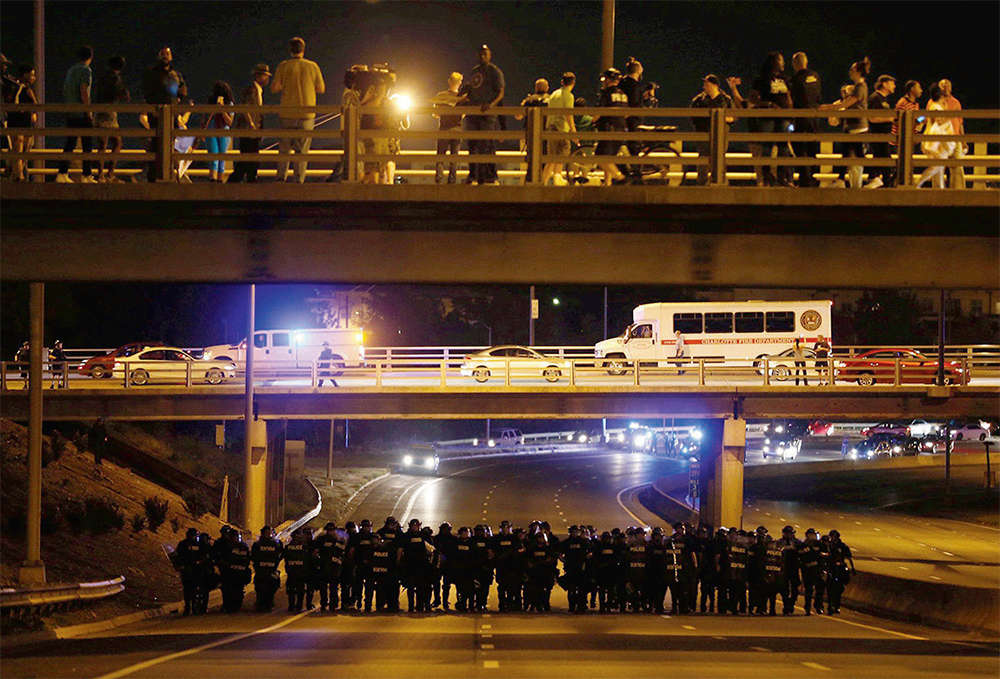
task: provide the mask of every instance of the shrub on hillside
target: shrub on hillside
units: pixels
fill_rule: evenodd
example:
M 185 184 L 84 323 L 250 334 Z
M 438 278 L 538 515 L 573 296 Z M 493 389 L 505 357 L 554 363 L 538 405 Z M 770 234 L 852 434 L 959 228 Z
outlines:
M 150 531 L 155 533 L 167 518 L 168 502 L 157 497 L 152 497 L 144 499 L 144 508 Z
M 146 523 L 146 517 L 139 514 L 135 514 L 131 520 L 131 524 L 133 531 L 137 533 L 142 531 L 145 527 Z
M 180 522 L 179 518 L 175 516 L 175 517 L 171 518 L 170 523 L 173 532 L 176 533 L 180 530 Z
M 182 498 L 188 511 L 196 520 L 211 510 L 208 502 L 202 494 L 197 491 L 192 489 L 188 489 L 182 494 Z
M 121 530 L 125 524 L 125 516 L 117 504 L 102 497 L 93 497 L 85 499 L 84 506 L 84 515 L 83 526 L 93 535 L 98 535 L 110 532 L 112 530 Z

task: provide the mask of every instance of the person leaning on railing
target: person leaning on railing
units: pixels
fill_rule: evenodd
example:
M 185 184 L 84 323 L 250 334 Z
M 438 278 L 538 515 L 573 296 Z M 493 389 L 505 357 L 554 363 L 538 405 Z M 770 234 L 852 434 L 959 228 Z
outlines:
M 130 102 L 130 93 L 124 83 L 122 72 L 125 66 L 125 59 L 120 56 L 112 56 L 107 63 L 107 69 L 97 80 L 94 87 L 94 97 L 95 103 L 111 105 Z M 107 132 L 97 136 L 98 151 L 103 152 L 108 149 L 112 153 L 120 152 L 122 148 L 122 138 L 111 131 L 119 129 L 118 113 L 116 111 L 106 112 L 95 112 L 94 126 Z M 122 181 L 114 175 L 116 164 L 116 160 L 107 160 L 102 165 L 98 160 L 97 169 L 98 181 L 105 183 L 116 183 Z
M 22 65 L 19 69 L 16 91 L 14 89 L 9 103 L 18 104 L 34 104 L 38 101 L 33 88 L 36 81 L 36 72 L 34 66 Z M 7 126 L 13 128 L 34 128 L 37 118 L 37 114 L 33 112 L 10 112 L 7 117 Z M 27 153 L 33 148 L 34 137 L 27 135 L 19 134 L 10 136 L 10 148 L 16 153 Z M 11 167 L 11 177 L 13 181 L 28 181 L 27 168 L 27 161 L 22 159 L 15 159 Z
M 143 79 L 143 92 L 146 103 L 153 105 L 176 105 L 182 92 L 186 92 L 186 84 L 182 74 L 173 67 L 172 51 L 170 47 L 164 46 L 159 50 L 157 63 L 145 72 Z M 144 128 L 155 131 L 158 126 L 158 117 L 155 113 L 151 115 L 141 114 L 139 118 L 140 123 Z M 158 179 L 169 179 L 160 175 L 160 171 L 155 160 L 147 166 L 147 180 L 154 183 Z M 148 140 L 147 150 L 155 152 L 156 144 L 155 135 Z
M 243 91 L 240 101 L 243 105 L 259 107 L 263 105 L 263 89 L 270 82 L 271 74 L 267 63 L 260 63 L 254 67 L 251 81 Z M 236 161 L 233 171 L 227 179 L 227 183 L 237 183 L 245 181 L 249 183 L 256 183 L 260 164 L 258 161 Z M 256 112 L 246 112 L 237 114 L 234 126 L 237 130 L 242 129 L 258 130 L 263 128 L 263 114 Z M 238 137 L 239 150 L 241 154 L 256 154 L 260 152 L 261 137 Z

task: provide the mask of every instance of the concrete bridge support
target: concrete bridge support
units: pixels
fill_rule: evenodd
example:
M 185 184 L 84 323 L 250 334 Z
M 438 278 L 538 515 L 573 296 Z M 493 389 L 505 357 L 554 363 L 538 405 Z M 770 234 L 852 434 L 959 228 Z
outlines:
M 263 525 L 277 526 L 284 518 L 284 454 L 287 424 L 287 420 L 269 420 L 258 419 L 250 421 L 248 428 L 252 453 L 246 462 L 244 471 L 242 527 L 255 535 Z
M 743 515 L 743 469 L 746 457 L 746 422 L 742 419 L 714 420 L 707 428 L 705 437 L 706 445 L 701 462 L 700 481 L 701 494 L 700 505 L 700 518 L 702 523 L 711 525 L 716 529 L 720 527 L 742 527 Z

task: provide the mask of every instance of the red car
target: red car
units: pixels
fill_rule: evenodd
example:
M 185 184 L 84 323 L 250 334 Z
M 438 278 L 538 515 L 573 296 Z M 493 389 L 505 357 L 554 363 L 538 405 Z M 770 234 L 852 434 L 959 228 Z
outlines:
M 115 359 L 119 357 L 129 356 L 149 346 L 159 346 L 164 342 L 158 341 L 136 342 L 128 343 L 108 353 L 94 357 L 80 364 L 77 371 L 82 374 L 97 379 L 112 377 Z
M 877 384 L 893 384 L 896 380 L 896 364 L 898 359 L 900 370 L 900 383 L 933 384 L 936 380 L 939 362 L 914 350 L 897 348 L 872 350 L 837 362 L 836 369 L 836 377 L 840 380 L 856 381 L 860 386 L 871 386 Z M 946 360 L 944 366 L 945 384 L 961 383 L 963 375 L 962 362 Z
M 810 436 L 829 436 L 833 435 L 835 428 L 834 423 L 823 420 L 813 420 L 808 426 L 807 430 Z

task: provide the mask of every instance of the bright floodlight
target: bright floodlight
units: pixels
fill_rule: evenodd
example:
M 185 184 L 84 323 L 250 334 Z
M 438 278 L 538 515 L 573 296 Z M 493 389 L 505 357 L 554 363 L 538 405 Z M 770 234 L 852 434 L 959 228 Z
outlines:
M 775 431 L 778 433 L 783 433 L 784 431 L 784 426 L 782 425 L 778 425 L 775 427 Z
M 634 422 L 630 422 L 628 426 L 629 429 L 633 430 L 638 428 L 639 427 L 638 423 Z
M 392 100 L 395 107 L 401 111 L 407 111 L 411 109 L 413 104 L 412 98 L 408 94 L 400 93 L 392 96 Z
M 702 440 L 703 436 L 703 432 L 699 429 L 692 429 L 691 436 L 694 440 L 698 441 Z
M 412 455 L 405 455 L 403 459 L 403 462 L 404 466 L 411 466 L 413 463 L 413 459 Z
M 560 299 L 557 297 L 556 297 L 552 299 L 552 303 L 554 306 L 558 306 L 560 303 Z

